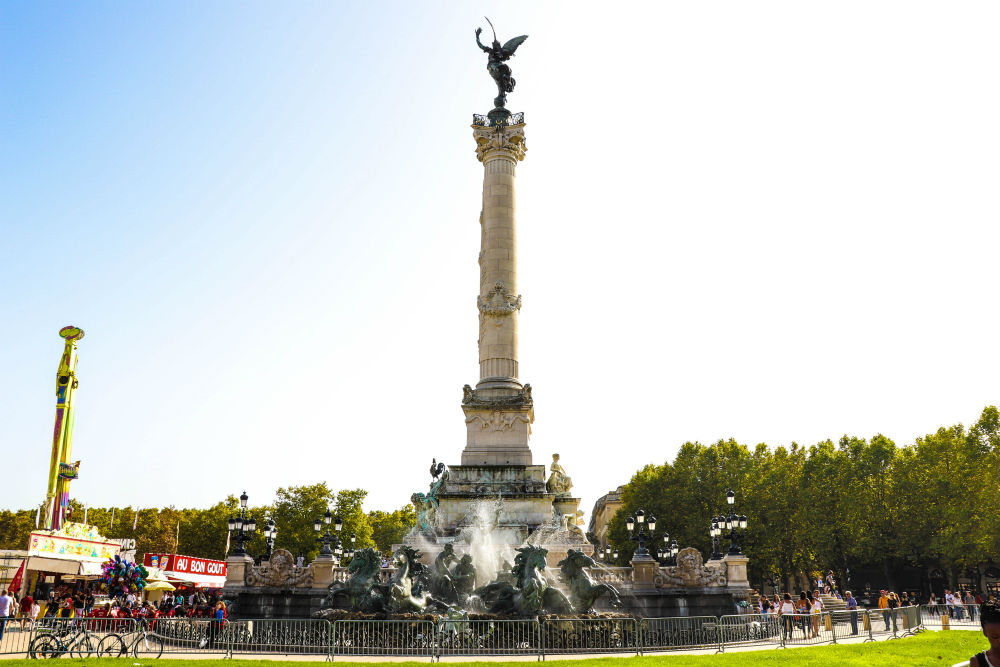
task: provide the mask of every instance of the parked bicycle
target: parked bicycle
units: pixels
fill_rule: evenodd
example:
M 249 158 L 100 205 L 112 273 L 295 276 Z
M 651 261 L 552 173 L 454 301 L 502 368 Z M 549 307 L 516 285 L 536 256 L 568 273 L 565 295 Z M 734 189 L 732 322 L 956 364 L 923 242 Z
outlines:
M 160 658 L 164 649 L 162 637 L 151 631 L 147 621 L 143 619 L 138 623 L 133 625 L 130 630 L 122 634 L 112 633 L 102 638 L 97 648 L 97 657 L 126 657 L 131 654 L 137 657 Z
M 50 628 L 39 628 L 39 634 L 29 643 L 28 658 L 37 659 L 57 658 L 67 654 L 73 658 L 89 657 L 98 650 L 99 641 L 97 636 L 90 633 L 83 624 L 74 624 L 61 627 L 57 626 Z

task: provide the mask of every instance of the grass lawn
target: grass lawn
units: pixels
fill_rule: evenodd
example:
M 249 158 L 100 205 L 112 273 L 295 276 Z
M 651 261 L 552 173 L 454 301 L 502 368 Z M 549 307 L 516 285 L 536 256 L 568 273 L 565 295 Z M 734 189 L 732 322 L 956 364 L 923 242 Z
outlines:
M 966 659 L 989 646 L 980 631 L 949 631 L 945 632 L 924 632 L 915 637 L 873 643 L 739 652 L 711 655 L 693 655 L 677 654 L 636 657 L 612 657 L 588 659 L 584 664 L 579 660 L 546 660 L 544 664 L 556 667 L 579 667 L 582 663 L 589 667 L 697 667 L 842 667 L 916 667 L 936 665 L 950 666 Z M 303 661 L 275 661 L 206 659 L 190 660 L 163 658 L 169 667 L 302 667 Z M 147 667 L 156 664 L 156 660 L 112 659 L 93 659 L 73 660 L 84 667 L 132 667 L 137 664 Z M 453 665 L 496 667 L 504 662 L 448 662 Z M 19 660 L 0 660 L 5 666 L 18 663 L 38 665 L 38 661 Z M 337 659 L 335 665 L 369 665 L 373 663 L 352 663 L 344 659 Z M 393 665 L 427 665 L 430 661 L 425 659 Z M 56 665 L 66 663 L 69 658 L 58 659 Z

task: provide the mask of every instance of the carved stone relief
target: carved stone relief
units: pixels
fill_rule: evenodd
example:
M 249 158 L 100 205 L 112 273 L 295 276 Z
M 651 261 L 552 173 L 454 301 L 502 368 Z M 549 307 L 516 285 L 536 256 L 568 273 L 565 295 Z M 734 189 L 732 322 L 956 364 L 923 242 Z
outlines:
M 250 586 L 285 588 L 312 586 L 314 575 L 311 567 L 300 568 L 294 566 L 294 558 L 288 550 L 278 549 L 273 551 L 268 564 L 247 569 L 245 576 L 245 585 Z
M 725 567 L 705 566 L 700 551 L 691 547 L 681 549 L 677 556 L 677 567 L 660 568 L 655 580 L 655 587 L 660 588 L 701 587 L 710 587 L 725 586 L 727 582 Z

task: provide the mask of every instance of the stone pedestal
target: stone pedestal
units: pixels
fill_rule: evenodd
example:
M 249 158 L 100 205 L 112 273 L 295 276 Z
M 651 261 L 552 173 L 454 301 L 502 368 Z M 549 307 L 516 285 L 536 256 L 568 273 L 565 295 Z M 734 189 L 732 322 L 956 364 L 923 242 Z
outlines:
M 727 585 L 729 589 L 750 590 L 750 585 L 748 580 L 747 565 L 749 558 L 743 555 L 726 555 L 722 560 L 727 569 Z
M 650 592 L 655 590 L 655 579 L 659 565 L 657 561 L 649 556 L 634 556 L 631 562 L 633 570 L 633 590 L 637 592 Z
M 227 576 L 224 586 L 226 590 L 243 588 L 247 571 L 253 566 L 254 562 L 252 557 L 247 554 L 242 555 L 231 555 L 226 559 L 227 569 Z
M 313 571 L 314 577 L 312 587 L 313 589 L 326 590 L 333 582 L 333 569 L 337 566 L 333 556 L 327 556 L 319 555 L 310 565 Z

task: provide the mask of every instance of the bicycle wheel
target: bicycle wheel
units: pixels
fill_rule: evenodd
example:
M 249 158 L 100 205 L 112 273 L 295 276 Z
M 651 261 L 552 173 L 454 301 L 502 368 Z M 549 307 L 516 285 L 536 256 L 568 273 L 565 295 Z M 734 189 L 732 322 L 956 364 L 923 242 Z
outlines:
M 65 651 L 65 646 L 55 637 L 48 634 L 36 636 L 30 643 L 28 654 L 31 659 L 43 659 L 60 657 Z
M 134 644 L 133 651 L 136 658 L 142 657 L 147 658 L 160 658 L 163 652 L 164 648 L 162 640 L 158 635 L 150 633 L 146 633 Z
M 97 653 L 98 647 L 98 641 L 94 636 L 87 634 L 82 634 L 70 647 L 70 657 L 77 658 L 91 657 Z
M 127 645 L 121 636 L 112 633 L 107 635 L 100 640 L 97 651 L 98 657 L 106 657 L 113 658 L 127 656 Z

